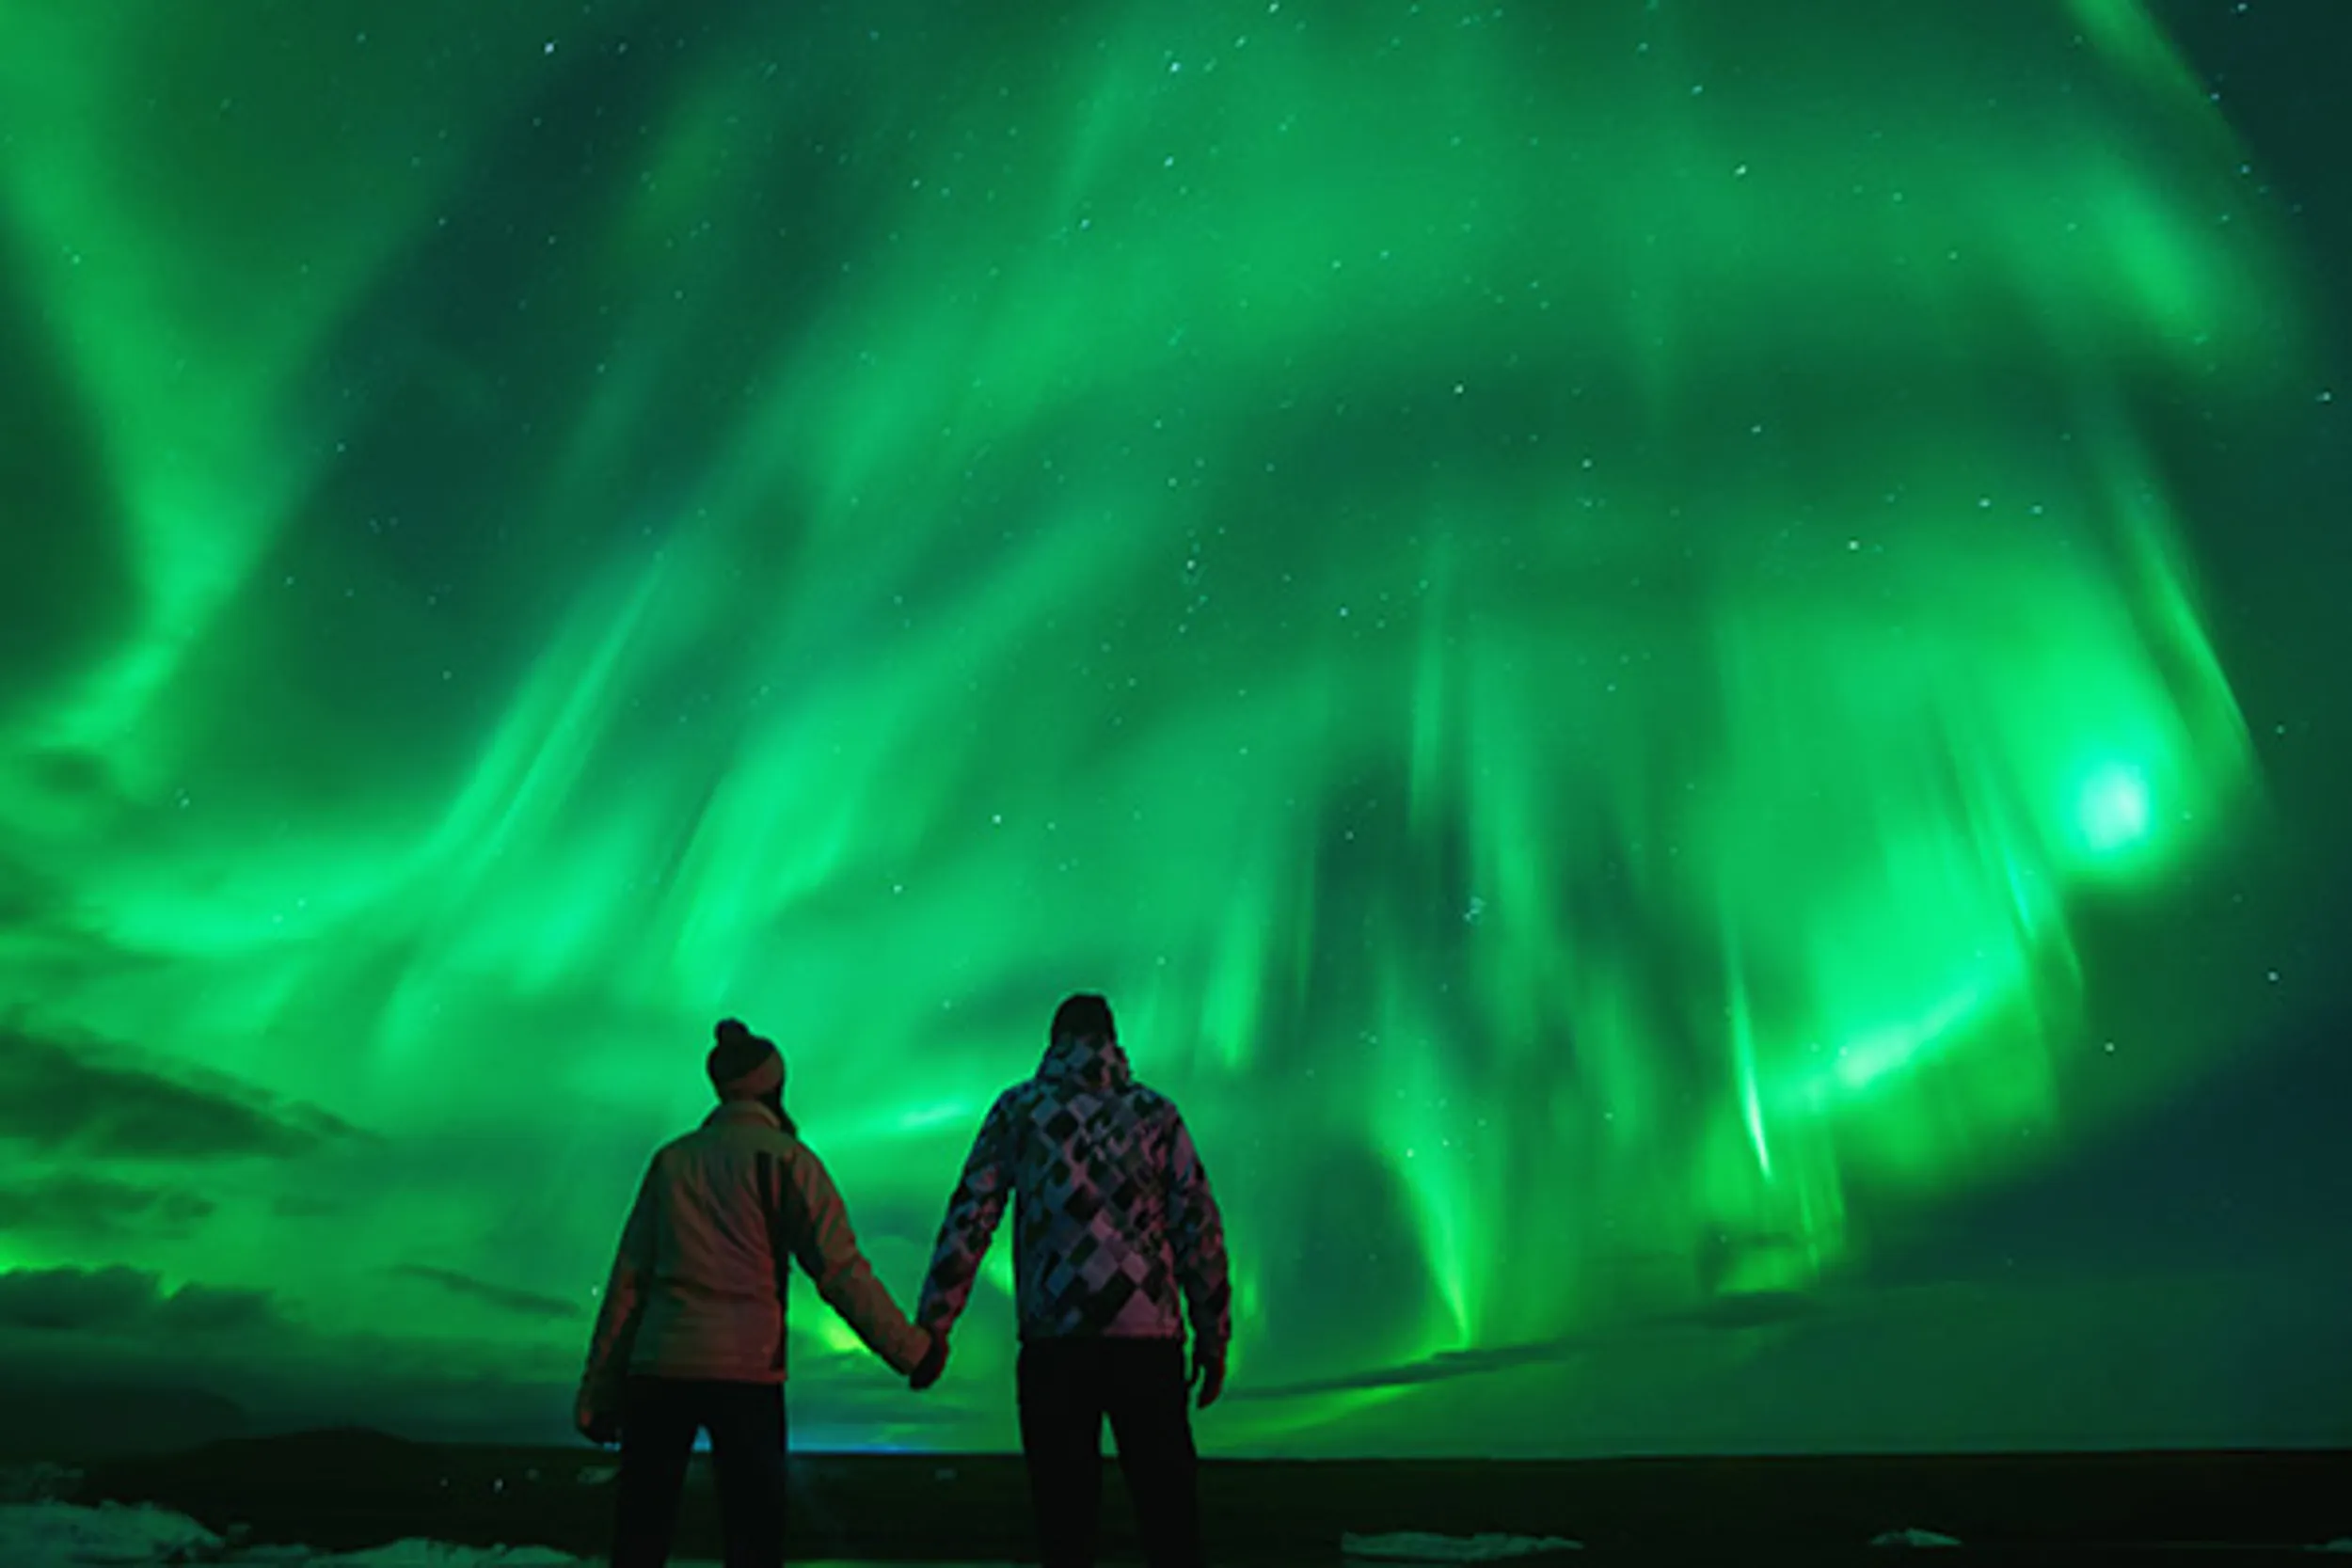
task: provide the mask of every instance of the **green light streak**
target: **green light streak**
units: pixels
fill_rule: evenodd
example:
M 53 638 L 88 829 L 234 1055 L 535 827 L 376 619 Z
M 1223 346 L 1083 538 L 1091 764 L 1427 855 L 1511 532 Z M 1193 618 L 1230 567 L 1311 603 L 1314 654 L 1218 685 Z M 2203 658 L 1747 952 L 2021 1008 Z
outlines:
M 651 7 L 415 7 L 357 41 L 333 6 L 287 24 L 307 69 L 266 68 L 158 0 L 0 21 L 0 274 L 96 448 L 104 515 L 33 518 L 56 547 L 118 533 L 136 604 L 96 657 L 0 705 L 0 870 L 72 896 L 0 933 L 0 1005 L 326 1106 L 386 1143 L 278 1173 L 183 1240 L 96 1243 L 86 1257 L 275 1290 L 310 1323 L 373 1328 L 353 1272 L 421 1260 L 573 1294 L 593 1285 L 644 1146 L 700 1114 L 696 1042 L 727 1011 L 785 1040 L 797 1109 L 857 1209 L 886 1212 L 902 1292 L 981 1107 L 1033 1061 L 1056 994 L 1108 989 L 1144 1076 L 1180 1095 L 1225 1194 L 1241 1285 L 1238 1363 L 1276 1384 L 1375 1383 L 1436 1355 L 1597 1340 L 1758 1292 L 1803 1291 L 1867 1261 L 1849 1218 L 1861 1196 L 1927 1206 L 2005 1178 L 2179 1085 L 2195 1041 L 2125 1089 L 2071 1089 L 2091 1007 L 2080 910 L 2092 895 L 2147 913 L 2244 845 L 2261 793 L 2245 721 L 2201 610 L 2198 547 L 2235 521 L 2181 516 L 2144 411 L 2153 399 L 2260 392 L 2292 356 L 2283 244 L 2235 199 L 2230 131 L 2143 5 L 1840 7 L 1801 29 L 1733 2 L 1355 12 L 1129 6 L 910 44 L 917 13 L 762 16 L 682 42 Z M 1445 1378 L 1236 1403 L 1219 1442 L 1304 1451 L 1392 1445 L 1489 1397 Z M 807 1313 L 795 1378 L 820 1413 L 872 1373 L 843 1329 Z M 543 1353 L 576 1331 L 424 1296 L 418 1327 Z M 970 1338 L 944 1442 L 980 1430 L 1009 1348 Z M 345 1202 L 347 1247 L 272 1207 L 273 1182 Z M 1544 1364 L 1565 1411 L 1590 1369 L 1567 1354 Z M 1012 1290 L 1005 1248 L 983 1270 L 983 1311 Z

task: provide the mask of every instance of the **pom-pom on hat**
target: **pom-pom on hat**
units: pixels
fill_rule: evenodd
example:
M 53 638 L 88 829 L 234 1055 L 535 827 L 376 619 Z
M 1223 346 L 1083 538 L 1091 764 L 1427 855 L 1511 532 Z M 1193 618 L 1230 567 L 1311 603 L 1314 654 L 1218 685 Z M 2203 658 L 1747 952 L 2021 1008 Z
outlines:
M 753 1035 L 740 1021 L 727 1018 L 715 1026 L 716 1044 L 707 1056 L 707 1071 L 721 1100 L 757 1099 L 781 1089 L 785 1074 L 781 1054 L 771 1040 Z

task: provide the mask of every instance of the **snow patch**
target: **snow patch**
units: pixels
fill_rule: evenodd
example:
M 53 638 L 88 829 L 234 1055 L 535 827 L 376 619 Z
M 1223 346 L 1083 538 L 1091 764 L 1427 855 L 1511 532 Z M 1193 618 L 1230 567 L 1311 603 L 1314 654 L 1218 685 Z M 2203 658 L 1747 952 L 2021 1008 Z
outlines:
M 545 1547 L 467 1547 L 417 1539 L 352 1553 L 329 1554 L 304 1545 L 238 1546 L 190 1519 L 149 1505 L 82 1507 L 45 1501 L 0 1506 L 0 1563 L 8 1568 L 575 1568 L 583 1560 Z
M 109 1503 L 93 1509 L 49 1501 L 0 1506 L 0 1560 L 16 1568 L 76 1568 L 82 1565 L 140 1564 L 218 1560 L 223 1545 L 222 1539 L 189 1518 L 147 1505 L 129 1507 Z
M 548 1548 L 465 1547 L 414 1538 L 361 1552 L 313 1559 L 314 1568 L 572 1568 L 583 1560 Z
M 1958 1539 L 1936 1532 L 1916 1528 L 1907 1528 L 1883 1533 L 1872 1539 L 1871 1545 L 1882 1547 L 1956 1547 L 1963 1544 Z
M 1487 1532 L 1464 1538 L 1416 1532 L 1361 1535 L 1349 1532 L 1342 1536 L 1343 1556 L 1355 1560 L 1421 1564 L 1476 1563 L 1505 1560 L 1556 1551 L 1581 1549 L 1581 1543 L 1558 1537 L 1527 1537 Z

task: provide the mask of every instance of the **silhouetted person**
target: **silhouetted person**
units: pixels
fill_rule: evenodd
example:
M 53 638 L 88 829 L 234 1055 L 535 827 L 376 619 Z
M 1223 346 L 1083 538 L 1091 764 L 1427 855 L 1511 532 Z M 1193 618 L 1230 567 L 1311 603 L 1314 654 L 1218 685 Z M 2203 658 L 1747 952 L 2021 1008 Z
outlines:
M 774 1045 L 730 1019 L 719 1023 L 707 1069 L 722 1102 L 698 1130 L 665 1145 L 653 1158 L 625 1227 L 578 1394 L 577 1425 L 588 1438 L 621 1445 L 612 1568 L 663 1568 L 671 1546 L 686 1471 L 697 1431 L 709 1431 L 728 1568 L 778 1568 L 783 1560 L 786 1502 L 786 1321 L 789 1260 L 798 1259 L 826 1301 L 869 1348 L 899 1372 L 936 1376 L 946 1347 L 910 1323 L 862 1256 L 844 1204 L 821 1161 L 803 1144 L 782 1103 L 784 1063 Z
M 1003 1093 L 987 1115 L 947 1211 L 916 1316 L 942 1342 L 963 1307 L 1007 1199 L 1015 1198 L 1019 1423 L 1043 1568 L 1091 1568 L 1100 1515 L 1102 1424 L 1108 1417 L 1151 1568 L 1194 1568 L 1201 1560 L 1195 1454 L 1186 1392 L 1196 1383 L 1203 1410 L 1223 1388 L 1232 1315 L 1222 1222 L 1202 1164 L 1174 1102 L 1135 1081 L 1104 997 L 1079 993 L 1059 1005 L 1040 1072 Z M 1195 1338 L 1191 1379 L 1185 1374 L 1184 1310 Z M 913 1379 L 919 1389 L 936 1377 L 944 1354 Z

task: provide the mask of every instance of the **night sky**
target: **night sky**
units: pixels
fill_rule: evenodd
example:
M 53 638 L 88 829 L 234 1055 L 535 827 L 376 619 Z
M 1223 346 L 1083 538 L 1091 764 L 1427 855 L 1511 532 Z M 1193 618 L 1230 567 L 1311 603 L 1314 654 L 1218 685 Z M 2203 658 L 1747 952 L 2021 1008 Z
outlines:
M 892 1289 L 910 1306 L 966 1144 L 995 1091 L 1033 1069 L 1061 994 L 1105 990 L 1139 1073 L 1183 1104 L 1226 1206 L 1238 1291 L 1232 1393 L 1200 1427 L 1211 1453 L 1505 1454 L 2296 1445 L 2352 1441 L 2352 990 L 2339 935 L 2351 912 L 2351 214 L 2339 0 L 1557 0 L 1511 4 L 532 0 L 0 0 L 0 1390 L 430 1435 L 561 1439 L 598 1287 L 647 1153 L 702 1117 L 710 1023 L 737 1013 L 784 1046 L 790 1103 Z M 794 1305 L 793 1424 L 802 1446 L 1011 1447 L 1009 1259 L 998 1245 L 942 1387 L 918 1402 L 806 1292 Z

